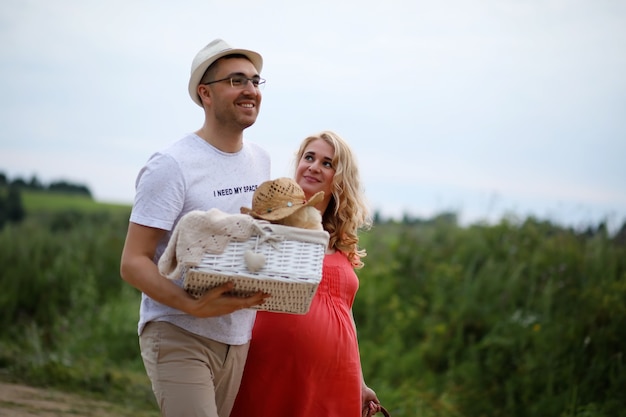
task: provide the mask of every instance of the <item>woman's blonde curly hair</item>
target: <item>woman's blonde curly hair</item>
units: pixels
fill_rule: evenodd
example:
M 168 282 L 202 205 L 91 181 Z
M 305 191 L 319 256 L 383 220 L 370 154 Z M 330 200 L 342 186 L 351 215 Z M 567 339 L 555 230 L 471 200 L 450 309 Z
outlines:
M 355 269 L 363 268 L 362 258 L 366 256 L 366 251 L 358 246 L 359 241 L 358 230 L 371 227 L 371 219 L 363 190 L 356 160 L 350 147 L 339 135 L 331 131 L 325 131 L 310 136 L 303 140 L 299 149 L 296 154 L 295 165 L 296 169 L 308 145 L 313 141 L 319 139 L 323 140 L 335 149 L 332 165 L 335 170 L 332 186 L 332 197 L 327 208 L 323 214 L 323 227 L 330 235 L 329 246 L 344 253 Z

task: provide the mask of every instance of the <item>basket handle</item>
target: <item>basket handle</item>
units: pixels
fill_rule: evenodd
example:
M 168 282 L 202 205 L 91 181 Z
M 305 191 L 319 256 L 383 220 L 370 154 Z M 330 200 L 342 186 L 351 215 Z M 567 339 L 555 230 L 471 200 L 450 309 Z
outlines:
M 385 408 L 385 407 L 380 404 L 376 404 L 378 409 L 378 410 L 373 413 L 371 413 L 369 407 L 366 406 L 363 410 L 363 412 L 362 417 L 371 417 L 380 412 L 386 417 L 391 417 L 390 413 Z
M 391 417 L 389 412 L 381 405 L 379 405 L 380 411 L 381 412 L 382 412 L 385 417 Z

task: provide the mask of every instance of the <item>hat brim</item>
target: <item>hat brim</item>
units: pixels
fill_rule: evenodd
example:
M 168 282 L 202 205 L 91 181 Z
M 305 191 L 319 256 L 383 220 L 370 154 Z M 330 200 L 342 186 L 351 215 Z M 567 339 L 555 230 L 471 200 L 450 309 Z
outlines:
M 256 212 L 252 209 L 245 207 L 240 207 L 240 212 L 243 214 L 247 214 L 257 219 L 272 221 L 281 220 L 291 215 L 304 207 L 313 206 L 322 201 L 324 197 L 324 192 L 320 191 L 313 195 L 314 196 L 303 204 L 298 205 L 298 204 L 288 207 L 282 207 L 267 213 L 260 213 Z
M 197 88 L 204 74 L 211 64 L 212 64 L 219 59 L 231 55 L 236 55 L 240 54 L 246 56 L 252 63 L 258 72 L 261 72 L 263 65 L 263 59 L 259 53 L 245 49 L 228 49 L 212 56 L 200 64 L 193 72 L 190 77 L 189 85 L 188 87 L 190 96 L 195 103 L 202 107 L 202 102 L 197 92 Z
M 310 198 L 305 205 L 306 206 L 316 205 L 324 199 L 324 191 L 319 191 Z

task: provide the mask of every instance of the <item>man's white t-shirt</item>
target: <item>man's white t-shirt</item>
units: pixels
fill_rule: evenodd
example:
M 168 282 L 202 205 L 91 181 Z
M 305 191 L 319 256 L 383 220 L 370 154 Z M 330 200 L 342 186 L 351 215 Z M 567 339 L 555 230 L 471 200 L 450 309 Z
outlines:
M 195 134 L 190 134 L 165 149 L 152 155 L 139 173 L 136 182 L 136 195 L 130 218 L 130 222 L 169 231 L 158 245 L 154 260 L 156 264 L 166 247 L 173 229 L 182 216 L 193 210 L 206 210 L 217 208 L 227 213 L 240 213 L 240 207 L 251 207 L 252 196 L 257 186 L 270 178 L 270 158 L 268 153 L 257 145 L 245 141 L 240 152 L 228 153 L 220 151 Z M 193 333 L 227 344 L 238 345 L 246 343 L 250 340 L 256 312 L 250 309 L 242 310 L 223 316 L 208 318 L 197 318 L 157 302 L 142 293 L 138 330 L 140 334 L 149 321 L 167 321 Z

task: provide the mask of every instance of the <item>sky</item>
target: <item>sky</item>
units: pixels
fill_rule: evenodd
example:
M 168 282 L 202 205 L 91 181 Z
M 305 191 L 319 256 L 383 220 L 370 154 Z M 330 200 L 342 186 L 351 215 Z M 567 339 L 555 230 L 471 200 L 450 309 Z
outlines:
M 203 110 L 191 101 L 187 91 L 191 62 L 196 53 L 214 38 L 222 38 L 233 46 L 256 50 L 264 56 L 263 77 L 267 79 L 259 119 L 245 133 L 245 140 L 259 143 L 271 153 L 273 177 L 292 175 L 293 155 L 302 139 L 323 130 L 333 130 L 347 140 L 355 152 L 370 207 L 385 217 L 431 217 L 443 212 L 456 212 L 461 223 L 496 222 L 505 217 L 522 221 L 529 216 L 580 229 L 604 221 L 613 229 L 626 222 L 626 0 L 396 0 L 242 1 L 94 0 L 3 0 L 0 6 L 0 170 L 10 178 L 38 178 L 43 184 L 59 180 L 85 184 L 99 201 L 132 204 L 136 174 L 151 154 L 202 126 Z

